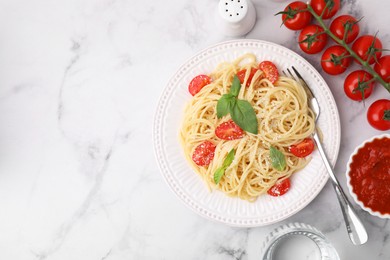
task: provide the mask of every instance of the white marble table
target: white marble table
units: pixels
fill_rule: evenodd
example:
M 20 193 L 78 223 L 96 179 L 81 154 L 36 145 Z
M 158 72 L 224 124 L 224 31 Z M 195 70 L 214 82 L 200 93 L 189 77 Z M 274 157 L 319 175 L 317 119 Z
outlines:
M 212 44 L 230 39 L 218 32 L 214 22 L 217 1 L 83 0 L 50 1 L 0 0 L 0 189 L 0 259 L 84 259 L 259 259 L 261 245 L 266 235 L 279 224 L 298 221 L 310 224 L 323 231 L 335 246 L 342 260 L 390 259 L 390 229 L 388 222 L 358 210 L 369 233 L 369 243 L 356 248 L 349 241 L 336 197 L 329 183 L 312 203 L 295 215 L 275 225 L 245 229 L 233 228 L 204 219 L 188 209 L 171 192 L 159 172 L 153 153 L 152 137 L 153 117 L 159 96 L 169 79 L 180 65 L 196 52 Z M 331 77 L 320 71 L 318 55 L 310 56 L 302 54 L 295 41 L 297 34 L 279 26 L 280 18 L 272 15 L 286 6 L 286 1 L 256 0 L 257 22 L 253 30 L 244 38 L 262 39 L 284 45 L 301 54 L 319 70 L 331 88 L 338 105 L 342 127 L 342 139 L 339 159 L 335 168 L 343 187 L 346 187 L 344 174 L 348 158 L 355 146 L 365 139 L 379 133 L 368 125 L 365 118 L 367 106 L 380 97 L 390 97 L 380 85 L 365 105 L 349 101 L 342 89 L 343 77 Z M 389 17 L 390 2 L 375 0 L 344 0 L 341 12 L 365 18 L 361 24 L 363 34 L 377 32 L 385 47 L 390 48 Z

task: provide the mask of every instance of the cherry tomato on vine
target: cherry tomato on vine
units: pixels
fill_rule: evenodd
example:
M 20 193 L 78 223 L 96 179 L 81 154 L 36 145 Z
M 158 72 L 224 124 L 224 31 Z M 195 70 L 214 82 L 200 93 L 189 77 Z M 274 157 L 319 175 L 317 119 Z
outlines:
M 276 14 L 282 14 L 282 20 L 284 25 L 288 28 L 292 30 L 300 30 L 304 28 L 306 26 L 310 24 L 312 17 L 312 15 L 307 11 L 301 11 L 306 9 L 307 8 L 307 4 L 303 2 L 299 1 L 296 1 L 291 3 L 284 9 L 285 10 Z
M 314 148 L 314 141 L 310 138 L 305 138 L 302 142 L 290 146 L 289 149 L 290 152 L 297 157 L 303 158 L 309 155 L 313 152 Z
M 390 83 L 390 55 L 385 55 L 387 56 L 382 56 L 375 65 L 374 68 L 374 69 L 384 81 Z
M 373 90 L 375 83 L 375 81 L 371 81 L 373 77 L 368 73 L 366 71 L 360 70 L 356 70 L 358 71 L 354 71 L 347 76 L 344 82 L 344 90 L 347 96 L 351 99 L 356 101 L 360 101 L 369 97 L 371 94 Z
M 284 195 L 290 189 L 291 185 L 290 181 L 288 178 L 281 181 L 278 180 L 267 192 L 269 195 L 277 197 L 280 196 Z
M 332 33 L 338 38 L 342 40 L 343 39 L 346 32 L 345 41 L 348 44 L 354 41 L 357 37 L 359 33 L 360 29 L 356 19 L 353 17 L 349 15 L 341 15 L 333 20 L 329 28 Z
M 312 0 L 310 4 L 317 15 L 321 15 L 323 13 L 322 19 L 328 19 L 334 16 L 336 13 L 340 8 L 340 0 Z M 323 10 L 326 9 L 325 11 Z
M 273 62 L 269 61 L 264 61 L 259 64 L 259 69 L 263 71 L 265 75 L 265 76 L 271 83 L 275 83 L 278 80 L 279 76 L 278 70 L 276 66 Z
M 328 37 L 324 31 L 320 26 L 312 24 L 304 28 L 301 32 L 298 38 L 300 48 L 306 53 L 310 54 L 314 54 L 322 51 L 326 44 L 328 39 Z
M 192 156 L 192 160 L 199 166 L 208 166 L 214 157 L 214 154 L 216 147 L 212 142 L 208 141 L 204 141 L 196 147 L 194 151 Z
M 372 64 L 380 58 L 382 54 L 382 44 L 380 40 L 375 36 L 369 35 L 364 35 L 360 37 L 352 44 L 352 49 L 359 57 L 365 61 L 368 61 L 369 64 Z M 360 62 L 356 60 L 356 63 L 357 61 L 360 65 Z
M 191 81 L 188 88 L 190 93 L 190 94 L 194 96 L 196 94 L 205 86 L 211 83 L 211 79 L 209 76 L 205 75 L 199 75 L 195 77 L 191 80 Z
M 367 115 L 367 119 L 371 126 L 379 130 L 385 131 L 390 129 L 390 100 L 384 99 L 380 99 L 371 104 L 372 105 L 368 108 Z
M 339 45 L 334 45 L 325 50 L 325 51 L 322 56 L 321 61 L 321 65 L 324 71 L 329 74 L 332 75 L 337 75 L 343 73 L 349 66 L 351 62 L 351 59 L 347 50 L 343 47 Z
M 247 70 L 246 69 L 242 69 L 244 70 L 241 70 L 237 72 L 237 76 L 239 79 L 241 84 L 243 84 L 244 83 Z M 246 87 L 249 87 L 251 83 L 252 79 L 254 75 L 258 70 L 259 69 L 251 68 L 251 70 L 246 83 Z

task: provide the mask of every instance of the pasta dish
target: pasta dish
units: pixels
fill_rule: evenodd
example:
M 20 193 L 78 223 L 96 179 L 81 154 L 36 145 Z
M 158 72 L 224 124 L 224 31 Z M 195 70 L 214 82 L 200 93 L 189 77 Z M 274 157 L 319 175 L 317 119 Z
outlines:
M 217 189 L 228 195 L 250 201 L 254 201 L 261 195 L 267 193 L 274 196 L 283 195 L 290 187 L 290 176 L 304 167 L 310 161 L 308 155 L 314 150 L 314 144 L 310 137 L 315 128 L 314 115 L 308 105 L 306 92 L 300 83 L 288 77 L 280 76 L 275 65 L 271 62 L 265 60 L 259 64 L 254 54 L 248 53 L 231 62 L 224 62 L 218 65 L 210 75 L 199 75 L 190 82 L 189 91 L 193 96 L 190 102 L 186 106 L 179 136 L 186 158 L 194 169 L 205 182 L 210 190 Z

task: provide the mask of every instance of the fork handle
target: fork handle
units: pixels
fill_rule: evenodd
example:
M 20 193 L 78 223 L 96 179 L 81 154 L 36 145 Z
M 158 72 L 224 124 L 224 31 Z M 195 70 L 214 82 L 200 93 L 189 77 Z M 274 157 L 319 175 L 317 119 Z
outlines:
M 316 130 L 313 135 L 313 136 L 320 154 L 327 170 L 331 178 L 333 188 L 334 188 L 341 207 L 346 226 L 351 242 L 356 245 L 360 245 L 366 243 L 368 239 L 368 235 L 366 230 L 346 196 L 341 187 L 335 175 L 332 167 L 326 155 L 319 137 Z

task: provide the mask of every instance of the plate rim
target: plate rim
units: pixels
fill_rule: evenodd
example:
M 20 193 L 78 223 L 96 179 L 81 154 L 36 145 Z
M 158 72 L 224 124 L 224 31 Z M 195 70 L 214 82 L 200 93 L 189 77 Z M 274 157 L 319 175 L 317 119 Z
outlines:
M 303 57 L 294 51 L 283 46 L 272 42 L 255 39 L 236 39 L 221 42 L 208 46 L 198 51 L 189 58 L 184 61 L 168 80 L 159 97 L 153 119 L 153 129 L 152 134 L 154 149 L 154 153 L 157 164 L 165 182 L 178 199 L 187 207 L 201 216 L 219 223 L 223 223 L 230 226 L 237 227 L 253 227 L 264 226 L 279 222 L 299 212 L 314 200 L 322 190 L 329 178 L 327 173 L 322 182 L 318 184 L 318 189 L 311 194 L 310 199 L 307 199 L 297 207 L 277 218 L 267 222 L 252 222 L 251 220 L 258 220 L 258 217 L 246 218 L 244 222 L 238 220 L 234 217 L 219 216 L 221 214 L 214 212 L 210 214 L 207 209 L 200 208 L 191 200 L 176 190 L 176 184 L 172 183 L 172 177 L 169 176 L 169 170 L 164 169 L 166 168 L 160 159 L 158 152 L 163 150 L 158 141 L 162 142 L 161 137 L 159 140 L 159 122 L 163 121 L 164 116 L 160 109 L 165 105 L 168 98 L 167 92 L 175 79 L 191 61 L 202 58 L 209 51 L 218 47 L 239 44 L 260 44 L 269 45 L 280 49 L 285 52 L 288 52 L 300 59 L 319 80 L 323 82 L 324 86 L 328 90 L 330 95 L 328 97 L 333 104 L 334 108 L 334 115 L 336 120 L 337 126 L 333 126 L 337 134 L 335 146 L 335 152 L 333 156 L 330 160 L 331 164 L 334 166 L 337 160 L 340 148 L 341 138 L 341 127 L 340 116 L 337 105 L 330 87 L 320 73 Z M 323 163 L 320 170 L 325 170 Z

